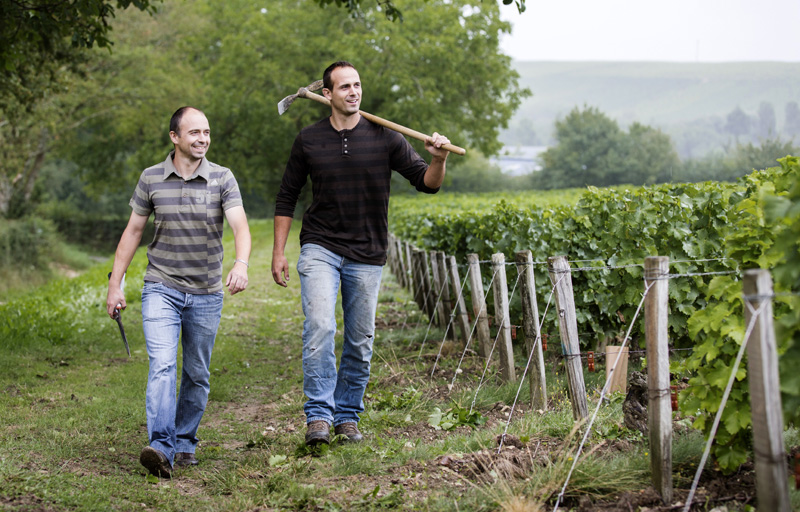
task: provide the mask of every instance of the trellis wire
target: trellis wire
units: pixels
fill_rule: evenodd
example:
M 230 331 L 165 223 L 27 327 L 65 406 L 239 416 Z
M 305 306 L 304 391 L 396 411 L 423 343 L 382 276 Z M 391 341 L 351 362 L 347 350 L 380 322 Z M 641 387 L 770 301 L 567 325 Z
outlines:
M 584 446 L 591 432 L 591 428 L 596 418 L 603 401 L 605 394 L 608 389 L 614 372 L 621 358 L 619 356 L 615 361 L 610 371 L 600 395 L 596 408 L 586 428 L 585 432 L 563 486 L 557 498 L 553 512 L 557 511 L 560 503 L 572 474 L 578 462 Z M 625 347 L 629 338 L 633 327 L 640 312 L 645 299 L 653 283 L 650 283 L 645 289 L 641 300 L 620 348 L 620 352 L 624 352 Z
M 450 315 L 450 319 L 443 335 L 443 338 L 438 351 L 437 356 L 434 362 L 433 368 L 431 374 L 431 378 L 433 377 L 436 367 L 440 358 L 443 347 L 446 340 L 447 334 L 452 324 L 455 317 L 455 313 L 459 306 L 459 297 L 460 297 L 469 275 L 469 270 L 467 270 L 465 277 L 458 292 L 454 301 L 454 306 L 452 311 Z M 444 291 L 444 287 L 447 286 L 446 281 L 447 277 L 445 276 L 445 283 L 442 288 Z
M 716 415 L 699 465 L 684 507 L 683 512 L 689 512 L 698 483 L 706 462 L 723 412 L 728 398 L 732 388 L 733 383 L 750 336 L 757 320 L 767 302 L 762 302 L 758 309 L 754 311 L 748 300 L 744 302 L 752 314 L 752 315 L 741 346 L 736 358 L 735 362 Z
M 451 387 L 454 383 L 455 379 L 455 375 L 457 375 L 469 346 L 470 342 L 474 335 L 474 333 L 480 318 L 480 315 L 486 305 L 486 300 L 491 289 L 497 270 L 495 270 L 490 281 L 488 286 L 486 292 L 483 297 L 483 302 L 477 314 L 470 333 L 455 372 L 453 381 L 451 381 Z
M 502 323 L 503 319 L 498 327 L 498 331 L 491 349 L 489 353 L 486 358 L 486 363 L 480 380 L 476 389 L 475 393 L 470 409 L 470 414 L 472 413 L 477 397 L 479 391 L 481 387 L 487 370 L 490 363 L 493 352 L 495 348 L 500 335 L 502 332 Z M 522 274 L 518 272 L 517 280 L 516 280 L 509 299 L 513 299 L 516 288 Z M 456 381 L 453 379 L 453 383 Z
M 541 340 L 541 329 L 544 323 L 546 315 L 552 300 L 553 293 L 552 290 L 548 299 L 540 325 L 538 326 L 537 335 L 532 346 L 526 365 L 520 380 L 520 384 L 514 399 L 504 431 L 501 437 L 497 452 L 499 454 L 504 442 L 511 421 L 513 417 L 514 410 L 528 371 L 532 360 L 533 355 L 536 349 L 537 345 Z M 553 290 L 554 292 L 555 287 L 554 285 Z
M 423 349 L 428 337 L 433 321 L 435 314 L 432 314 L 428 325 L 424 339 L 423 339 L 417 359 L 421 357 Z M 433 309 L 435 311 L 441 301 L 441 297 L 445 288 L 446 284 L 441 287 L 441 288 Z M 445 331 L 445 337 L 447 332 Z

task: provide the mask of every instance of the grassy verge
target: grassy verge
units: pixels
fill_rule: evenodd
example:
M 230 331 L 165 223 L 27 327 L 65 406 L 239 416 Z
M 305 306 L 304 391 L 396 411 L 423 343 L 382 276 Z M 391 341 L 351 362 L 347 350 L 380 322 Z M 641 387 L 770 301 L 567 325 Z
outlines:
M 497 455 L 497 436 L 503 432 L 518 385 L 501 385 L 492 370 L 476 394 L 483 364 L 468 354 L 454 388 L 448 389 L 461 351 L 445 354 L 432 380 L 430 374 L 442 332 L 431 331 L 421 357 L 417 357 L 428 325 L 411 306 L 411 297 L 385 272 L 371 380 L 361 426 L 368 440 L 358 445 L 335 444 L 312 453 L 303 444 L 300 283 L 293 268 L 289 290 L 274 286 L 269 272 L 272 222 L 252 221 L 254 244 L 248 291 L 227 299 L 212 362 L 211 397 L 200 431 L 199 467 L 177 470 L 173 481 L 147 477 L 137 458 L 147 440 L 144 406 L 147 360 L 141 329 L 140 287 L 146 261 L 144 250 L 138 252 L 127 277 L 128 308 L 123 315 L 133 357 L 127 359 L 115 324 L 104 313 L 106 275 L 111 261 L 70 280 L 55 281 L 0 308 L 0 495 L 0 510 L 71 510 L 248 511 L 261 510 L 537 510 L 543 505 L 550 508 L 566 477 L 580 434 L 575 432 L 562 374 L 554 361 L 548 376 L 552 409 L 547 414 L 530 410 L 524 385 L 504 449 Z M 583 460 L 569 482 L 564 510 L 612 510 L 659 505 L 650 487 L 646 438 L 622 426 L 621 396 L 615 396 L 602 409 Z M 688 488 L 704 442 L 698 434 L 684 430 L 675 438 L 675 486 Z M 600 373 L 586 374 L 589 391 L 602 386 Z M 298 252 L 296 230 L 286 256 L 295 263 Z M 745 500 L 725 501 L 732 511 Z M 706 486 L 719 476 L 710 468 Z M 230 233 L 225 248 L 232 254 Z

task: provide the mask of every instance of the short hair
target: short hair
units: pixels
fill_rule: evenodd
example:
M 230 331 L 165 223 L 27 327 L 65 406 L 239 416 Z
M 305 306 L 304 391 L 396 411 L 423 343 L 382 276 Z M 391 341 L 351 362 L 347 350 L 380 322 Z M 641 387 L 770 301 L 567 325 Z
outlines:
M 331 75 L 334 70 L 340 67 L 348 67 L 356 69 L 354 65 L 346 61 L 337 61 L 332 64 L 326 68 L 323 74 L 323 87 L 329 90 L 331 90 L 333 86 L 331 79 Z
M 175 111 L 171 118 L 169 128 L 170 132 L 174 132 L 179 135 L 180 135 L 179 129 L 182 118 L 186 111 L 191 110 L 195 110 L 205 115 L 202 111 L 194 107 L 188 106 L 184 106 Z

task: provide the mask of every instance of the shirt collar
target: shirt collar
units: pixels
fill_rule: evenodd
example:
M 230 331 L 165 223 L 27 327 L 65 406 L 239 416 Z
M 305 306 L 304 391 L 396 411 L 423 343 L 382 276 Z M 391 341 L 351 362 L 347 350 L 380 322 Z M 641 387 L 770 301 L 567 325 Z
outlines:
M 204 156 L 195 172 L 185 181 L 188 181 L 200 177 L 208 182 L 209 180 L 210 165 L 207 159 Z M 183 179 L 182 177 L 174 165 L 173 158 L 175 151 L 173 149 L 164 162 L 164 171 L 163 180 L 168 179 L 171 174 L 175 174 L 178 178 Z

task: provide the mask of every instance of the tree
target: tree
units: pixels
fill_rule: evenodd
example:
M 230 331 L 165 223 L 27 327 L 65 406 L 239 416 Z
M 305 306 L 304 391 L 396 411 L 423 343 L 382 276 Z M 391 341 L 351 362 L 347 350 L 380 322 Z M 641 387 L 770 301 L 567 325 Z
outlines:
M 784 133 L 789 136 L 792 137 L 800 135 L 800 107 L 798 107 L 798 103 L 793 101 L 794 102 L 788 102 L 785 107 Z
M 36 99 L 41 88 L 31 88 L 37 75 L 47 74 L 50 81 L 55 81 L 57 72 L 63 65 L 72 65 L 81 60 L 81 50 L 95 46 L 108 49 L 113 43 L 109 38 L 111 27 L 108 21 L 115 16 L 115 8 L 124 9 L 132 5 L 141 10 L 155 12 L 154 0 L 84 0 L 80 1 L 66 0 L 21 0 L 0 2 L 0 67 L 4 72 L 0 77 L 0 99 L 12 95 L 24 105 Z M 5 110 L 4 105 L 0 104 L 0 110 Z
M 726 122 L 724 127 L 724 131 L 734 136 L 737 140 L 741 136 L 749 136 L 752 122 L 749 116 L 738 106 L 734 110 L 730 112 L 726 118 Z
M 111 47 L 109 19 L 115 16 L 115 8 L 124 9 L 131 5 L 146 12 L 154 12 L 153 0 L 85 0 L 79 1 L 59 0 L 0 1 L 0 68 L 3 72 L 0 76 L 0 216 L 5 217 L 24 214 L 28 209 L 25 205 L 31 194 L 38 175 L 54 139 L 62 131 L 76 125 L 73 115 L 78 103 L 88 101 L 89 97 L 65 99 L 65 93 L 81 76 L 87 57 L 86 49 L 96 46 L 107 48 Z
M 671 178 L 673 170 L 679 166 L 680 161 L 669 137 L 660 131 L 639 123 L 634 123 L 627 134 L 611 119 L 594 107 L 584 107 L 583 111 L 574 108 L 565 119 L 556 122 L 556 134 L 557 144 L 543 152 L 543 170 L 537 178 L 537 186 L 544 188 L 569 188 L 589 185 L 606 186 L 621 184 L 641 185 L 667 181 Z
M 398 20 L 403 21 L 403 16 L 402 11 L 396 6 L 394 0 L 375 0 L 375 9 L 383 12 L 387 19 L 394 21 Z M 334 4 L 338 7 L 345 7 L 353 16 L 363 15 L 363 9 L 361 0 L 315 0 L 320 6 Z M 509 5 L 514 3 L 520 13 L 524 12 L 526 8 L 525 4 L 525 0 L 502 0 L 502 4 Z
M 761 102 L 758 109 L 757 120 L 757 131 L 758 137 L 764 139 L 776 136 L 776 117 L 774 108 L 772 104 L 768 102 Z
M 316 7 L 312 0 L 268 3 L 264 8 L 243 0 L 221 3 L 208 0 L 192 0 L 179 4 L 166 4 L 152 21 L 130 12 L 120 17 L 116 28 L 120 41 L 112 55 L 96 55 L 91 79 L 77 95 L 102 96 L 80 114 L 89 120 L 65 139 L 58 154 L 82 165 L 85 180 L 98 192 L 124 187 L 130 190 L 139 171 L 164 156 L 169 148 L 165 124 L 166 116 L 179 106 L 190 103 L 204 110 L 210 119 L 212 131 L 211 159 L 233 168 L 246 197 L 249 213 L 269 215 L 292 142 L 300 128 L 329 114 L 327 110 L 315 102 L 298 99 L 283 116 L 278 116 L 276 104 L 283 97 L 321 77 L 323 69 L 334 60 L 350 59 L 360 72 L 364 87 L 362 106 L 364 110 L 424 132 L 440 131 L 457 143 L 492 154 L 500 148 L 497 136 L 527 92 L 519 86 L 509 58 L 499 52 L 499 36 L 511 28 L 499 18 L 499 6 L 490 4 L 473 7 L 465 0 L 406 0 L 405 23 L 393 23 L 375 10 L 355 18 L 340 10 Z
M 543 184 L 543 188 L 568 188 L 599 184 L 603 181 L 606 170 L 606 159 L 616 146 L 620 129 L 617 123 L 596 108 L 584 106 L 583 111 L 575 107 L 564 119 L 555 121 L 555 138 L 558 144 L 547 149 L 542 155 L 543 169 L 537 178 Z

